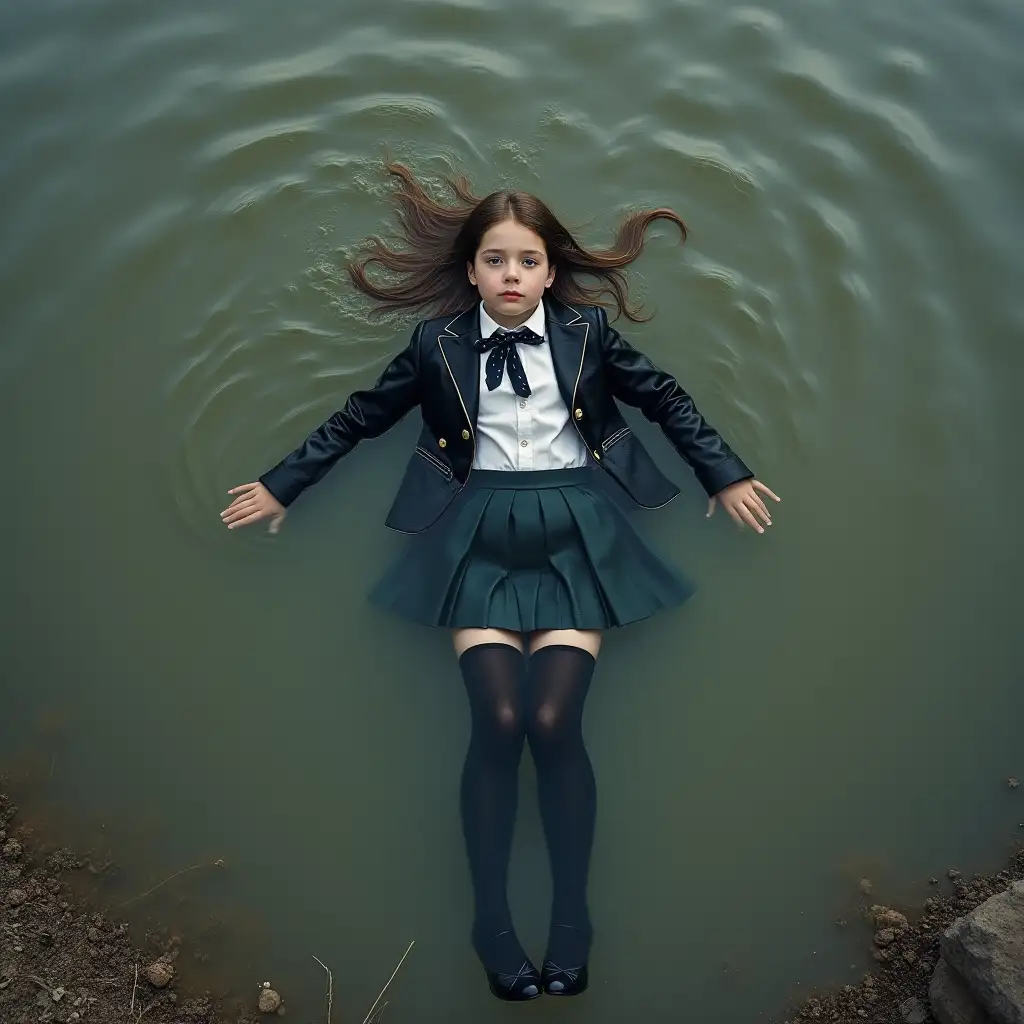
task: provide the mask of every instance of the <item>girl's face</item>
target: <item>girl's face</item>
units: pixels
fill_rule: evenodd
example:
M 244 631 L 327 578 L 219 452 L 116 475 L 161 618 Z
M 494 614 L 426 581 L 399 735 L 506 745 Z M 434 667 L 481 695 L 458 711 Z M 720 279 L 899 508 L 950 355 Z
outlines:
M 525 322 L 541 301 L 545 290 L 553 281 L 556 271 L 549 265 L 544 242 L 536 233 L 509 218 L 493 226 L 483 235 L 473 263 L 467 263 L 469 279 L 478 290 L 488 312 L 495 321 L 505 327 L 514 328 Z

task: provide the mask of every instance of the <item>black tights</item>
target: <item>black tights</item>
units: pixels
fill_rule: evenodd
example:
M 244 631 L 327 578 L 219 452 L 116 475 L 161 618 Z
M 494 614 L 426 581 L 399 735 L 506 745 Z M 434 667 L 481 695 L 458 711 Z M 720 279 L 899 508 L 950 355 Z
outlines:
M 462 777 L 461 810 L 476 906 L 473 936 L 477 951 L 487 969 L 515 973 L 525 956 L 514 933 L 506 895 L 508 867 L 517 807 L 518 771 L 524 740 L 529 742 L 536 767 L 540 809 L 550 857 L 553 883 L 552 922 L 547 956 L 562 966 L 573 967 L 585 962 L 591 937 L 586 891 L 596 809 L 596 786 L 582 735 L 583 707 L 595 665 L 595 657 L 580 648 L 560 645 L 543 646 L 526 660 L 521 651 L 504 643 L 485 643 L 467 649 L 459 660 L 471 706 L 472 732 Z

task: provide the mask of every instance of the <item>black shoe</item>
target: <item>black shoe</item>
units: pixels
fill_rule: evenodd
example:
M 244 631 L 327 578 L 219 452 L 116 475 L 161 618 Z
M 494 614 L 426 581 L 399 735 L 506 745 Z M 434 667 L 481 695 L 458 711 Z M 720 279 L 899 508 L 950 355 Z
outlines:
M 528 959 L 523 964 L 516 975 L 497 972 L 485 971 L 491 992 L 497 998 L 504 1001 L 527 1001 L 541 996 L 541 979 L 535 966 Z
M 474 946 L 483 965 L 491 992 L 497 998 L 504 1001 L 529 1001 L 541 995 L 541 978 L 535 966 L 526 956 L 512 930 L 507 929 L 481 939 L 474 933 Z M 487 966 L 489 962 L 496 967 L 519 965 L 514 973 L 507 973 L 499 969 L 494 971 Z
M 580 994 L 586 990 L 589 982 L 588 967 L 586 963 L 574 968 L 563 968 L 549 960 L 545 960 L 543 964 L 542 979 L 544 990 L 547 994 L 557 996 L 572 996 Z
M 549 935 L 548 950 L 543 963 L 542 982 L 545 992 L 550 995 L 569 996 L 580 994 L 587 989 L 589 980 L 587 959 L 592 937 L 592 930 L 589 924 L 578 927 L 566 924 L 552 924 Z

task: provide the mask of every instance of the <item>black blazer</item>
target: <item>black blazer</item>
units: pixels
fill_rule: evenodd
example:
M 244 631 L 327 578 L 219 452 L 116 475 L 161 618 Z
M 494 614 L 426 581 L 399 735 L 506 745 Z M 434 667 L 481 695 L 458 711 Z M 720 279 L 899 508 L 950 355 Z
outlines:
M 479 389 L 480 355 L 472 347 L 479 334 L 478 304 L 458 315 L 419 322 L 408 346 L 391 361 L 372 388 L 352 393 L 344 407 L 309 435 L 305 442 L 259 480 L 286 507 L 362 440 L 381 435 L 419 404 L 423 422 L 419 438 L 385 523 L 389 528 L 415 534 L 434 524 L 467 480 L 474 458 Z M 658 425 L 710 495 L 753 475 L 702 416 L 681 386 L 620 336 L 599 306 L 576 309 L 545 297 L 548 336 L 558 385 L 575 425 L 597 465 L 609 473 L 641 507 L 661 507 L 678 494 L 678 489 L 659 469 L 623 419 L 615 399 L 640 409 L 646 418 Z

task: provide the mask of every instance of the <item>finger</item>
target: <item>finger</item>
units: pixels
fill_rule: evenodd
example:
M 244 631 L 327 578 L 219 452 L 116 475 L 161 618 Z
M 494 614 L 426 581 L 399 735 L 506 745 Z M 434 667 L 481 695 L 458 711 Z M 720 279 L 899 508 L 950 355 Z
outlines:
M 276 515 L 271 521 L 268 530 L 269 534 L 277 534 L 279 531 L 284 519 L 284 515 Z
M 717 498 L 714 496 L 712 496 L 709 501 L 708 510 L 705 517 L 709 518 L 712 516 L 715 510 L 717 502 Z
M 251 494 L 241 494 L 235 498 L 233 502 L 228 507 L 229 509 L 236 507 L 243 503 L 253 501 L 255 500 L 255 495 Z
M 781 498 L 776 495 L 772 490 L 756 479 L 751 482 L 753 487 L 765 493 L 777 502 L 781 502 Z
M 233 525 L 243 521 L 248 521 L 253 518 L 258 519 L 266 518 L 269 513 L 257 506 L 238 510 L 223 520 L 228 526 Z
M 737 510 L 732 504 L 726 503 L 723 502 L 723 506 L 731 518 L 736 522 L 737 526 L 741 528 L 744 526 L 744 522 Z
M 248 514 L 228 524 L 228 528 L 233 529 L 240 526 L 259 521 L 265 517 L 266 513 L 261 510 Z
M 227 493 L 231 494 L 246 493 L 256 490 L 259 486 L 259 482 L 252 482 L 229 489 Z
M 761 499 L 756 493 L 752 493 L 746 500 L 747 507 L 757 515 L 761 516 L 767 525 L 771 525 L 771 515 Z
M 259 507 L 258 502 L 254 499 L 248 499 L 240 502 L 234 503 L 221 513 L 222 518 L 244 509 L 251 509 Z
M 764 529 L 751 512 L 746 506 L 741 504 L 737 510 L 742 520 L 753 528 L 760 534 L 764 534 Z

